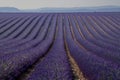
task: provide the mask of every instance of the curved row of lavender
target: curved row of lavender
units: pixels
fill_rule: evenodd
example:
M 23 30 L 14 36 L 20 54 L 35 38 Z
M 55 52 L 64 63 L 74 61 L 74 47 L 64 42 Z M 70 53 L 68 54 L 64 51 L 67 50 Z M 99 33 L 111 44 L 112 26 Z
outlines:
M 73 80 L 75 79 L 75 75 L 71 66 L 66 48 L 66 46 L 67 46 L 70 53 L 76 62 L 79 68 L 82 72 L 85 78 L 89 80 L 119 80 L 120 78 L 120 13 L 65 13 L 40 13 L 12 13 L 14 14 L 6 13 L 1 13 L 0 16 L 0 80 L 18 80 L 16 79 L 23 80 Z

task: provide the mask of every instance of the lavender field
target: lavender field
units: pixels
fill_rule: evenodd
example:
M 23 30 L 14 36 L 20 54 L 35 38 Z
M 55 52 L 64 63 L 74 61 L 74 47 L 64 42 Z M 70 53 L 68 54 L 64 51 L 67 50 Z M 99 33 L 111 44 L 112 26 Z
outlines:
M 120 80 L 120 13 L 100 13 L 94 12 L 96 13 L 0 13 L 0 80 Z

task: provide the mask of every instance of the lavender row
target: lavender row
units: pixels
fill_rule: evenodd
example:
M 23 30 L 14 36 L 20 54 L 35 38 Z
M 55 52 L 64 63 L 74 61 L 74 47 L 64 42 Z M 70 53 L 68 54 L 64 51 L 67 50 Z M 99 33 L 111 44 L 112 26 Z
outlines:
M 44 41 L 39 44 L 37 44 L 39 45 L 33 48 L 27 49 L 23 51 L 10 55 L 12 54 L 10 54 L 0 58 L 0 64 L 1 62 L 0 67 L 0 72 L 1 70 L 0 75 L 0 79 L 6 79 L 10 80 L 14 79 L 18 76 L 33 64 L 40 58 L 44 55 L 45 55 L 46 52 L 49 48 L 52 43 L 52 41 L 54 36 L 55 26 L 56 28 L 54 21 L 52 21 L 52 22 L 49 34 L 48 33 Z
M 64 47 L 63 32 L 63 27 L 62 16 L 59 15 L 57 22 L 57 29 L 55 34 L 55 36 L 56 34 L 55 39 L 52 46 L 45 57 L 46 58 L 41 59 L 43 60 L 39 62 L 38 63 L 35 67 L 34 71 L 28 76 L 31 76 L 26 79 L 27 80 L 39 80 L 37 79 L 44 80 L 56 80 L 54 79 L 59 80 L 73 80 L 73 77 L 69 62 L 68 61 L 67 55 Z M 56 22 L 55 20 L 54 22 Z
M 109 43 L 107 43 L 103 41 L 99 40 L 99 38 L 95 39 L 97 38 L 94 37 L 95 33 L 91 28 L 93 26 L 89 26 L 91 25 L 87 23 L 91 21 L 87 21 L 85 20 L 86 18 L 87 17 L 83 18 L 81 16 L 82 20 L 86 26 L 87 29 L 89 33 L 86 34 L 89 35 L 91 34 L 93 37 L 94 38 L 90 38 L 90 36 L 87 36 L 87 40 L 90 41 L 90 42 L 95 44 L 101 47 L 102 48 L 104 48 L 110 50 L 114 52 L 115 51 L 119 52 L 119 45 L 117 48 L 116 46 Z
M 75 28 L 75 26 L 73 26 L 73 30 L 75 34 L 77 40 L 80 44 L 82 46 L 88 51 L 90 51 L 94 54 L 103 58 L 110 61 L 115 62 L 115 63 L 120 64 L 119 61 L 120 60 L 120 56 L 119 52 L 110 51 L 110 50 L 103 48 L 92 43 L 88 40 L 86 38 L 85 40 L 80 37 L 78 32 Z M 85 33 L 83 34 L 87 36 L 90 34 L 86 34 L 88 33 L 83 31 L 85 31 L 83 26 L 81 24 L 76 17 L 76 21 L 77 20 L 79 25 L 81 25 L 80 27 L 82 30 L 83 28 L 82 33 Z M 74 23 L 74 22 L 73 21 L 73 23 Z M 114 53 L 115 53 L 115 54 L 114 55 Z
M 117 42 L 114 41 L 111 41 L 110 39 L 105 39 L 96 31 L 96 29 L 95 30 L 93 26 L 96 26 L 94 25 L 94 21 L 91 19 L 91 17 L 86 17 L 86 19 L 87 21 L 85 21 L 89 23 L 89 26 L 86 27 L 89 28 L 89 30 L 95 37 L 98 40 L 107 43 L 108 45 L 111 45 L 115 47 L 116 46 L 116 47 L 119 47 L 119 44 Z M 89 27 L 90 26 L 90 27 Z
M 66 39 L 68 46 L 70 52 L 72 56 L 73 56 L 77 63 L 79 67 L 82 71 L 86 78 L 87 76 L 88 80 L 110 80 L 108 79 L 118 80 L 120 79 L 119 74 L 120 70 L 119 66 L 116 65 L 108 61 L 105 61 L 104 59 L 97 56 L 88 51 L 86 51 L 82 49 L 76 44 L 75 45 L 75 41 L 73 41 L 73 38 L 72 38 L 69 26 L 70 26 L 68 21 L 66 17 L 65 18 L 65 27 Z
M 23 50 L 35 47 L 37 45 L 40 43 L 42 43 L 40 42 L 44 39 L 45 35 L 47 32 L 46 30 L 50 28 L 48 28 L 50 21 L 50 20 L 52 17 L 53 16 L 49 16 L 48 19 L 47 19 L 45 24 L 47 25 L 44 25 L 43 29 L 42 30 L 43 32 L 39 35 L 39 39 L 28 41 L 25 42 L 21 44 L 14 47 L 7 48 L 3 49 L 0 50 L 0 53 L 2 53 L 0 56 L 4 56 L 8 54 L 11 54 L 22 51 Z M 14 42 L 14 44 L 18 44 L 16 43 Z M 25 40 L 24 39 L 24 41 L 25 41 Z

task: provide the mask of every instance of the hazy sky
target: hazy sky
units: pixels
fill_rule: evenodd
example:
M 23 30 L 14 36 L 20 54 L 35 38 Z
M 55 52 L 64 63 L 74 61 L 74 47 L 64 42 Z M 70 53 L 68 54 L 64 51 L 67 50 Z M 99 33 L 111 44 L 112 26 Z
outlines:
M 45 7 L 81 7 L 96 6 L 109 5 L 113 5 L 120 6 L 120 0 L 0 0 L 0 7 L 15 7 L 21 9 L 31 9 Z

